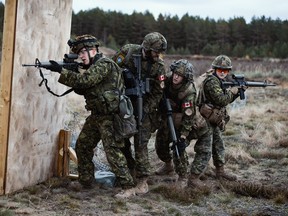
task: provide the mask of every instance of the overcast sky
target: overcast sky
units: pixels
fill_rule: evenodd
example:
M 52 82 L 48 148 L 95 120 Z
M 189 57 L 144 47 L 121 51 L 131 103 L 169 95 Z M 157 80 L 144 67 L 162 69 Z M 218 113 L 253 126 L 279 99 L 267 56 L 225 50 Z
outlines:
M 217 20 L 221 18 L 227 20 L 230 18 L 239 17 L 244 17 L 247 22 L 250 22 L 253 16 L 258 17 L 265 16 L 266 18 L 270 17 L 274 20 L 278 18 L 282 20 L 288 20 L 288 0 L 73 0 L 73 9 L 76 14 L 81 10 L 89 10 L 98 7 L 105 11 L 115 11 L 125 13 L 131 15 L 133 11 L 140 12 L 144 12 L 147 10 L 153 14 L 156 20 L 159 14 L 172 16 L 176 15 L 180 18 L 187 13 L 191 16 L 199 16 L 202 18 L 208 17 Z M 5 2 L 5 0 L 0 0 L 0 2 Z
M 278 18 L 282 20 L 288 20 L 288 0 L 73 0 L 73 9 L 76 14 L 81 10 L 86 10 L 98 7 L 105 11 L 115 11 L 130 14 L 134 11 L 139 12 L 144 12 L 147 10 L 153 14 L 156 20 L 159 14 L 172 16 L 176 15 L 180 18 L 187 13 L 191 16 L 199 16 L 202 18 L 208 17 L 217 20 L 221 18 L 227 20 L 230 18 L 239 17 L 244 17 L 247 22 L 250 22 L 253 16 L 260 17 L 264 15 L 266 18 L 270 17 L 274 20 Z

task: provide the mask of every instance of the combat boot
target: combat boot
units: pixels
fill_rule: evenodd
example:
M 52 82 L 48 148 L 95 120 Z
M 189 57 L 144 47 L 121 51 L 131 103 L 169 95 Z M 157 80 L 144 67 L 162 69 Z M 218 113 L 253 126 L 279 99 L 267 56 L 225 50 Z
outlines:
M 174 173 L 174 167 L 172 161 L 168 161 L 170 162 L 165 162 L 162 166 L 155 171 L 155 174 L 158 175 L 170 175 Z
M 188 181 L 187 186 L 193 188 L 200 188 L 205 186 L 205 185 L 200 179 L 200 175 L 194 174 L 191 173 L 188 178 Z
M 180 176 L 177 181 L 176 184 L 177 187 L 182 189 L 186 187 L 187 186 L 188 178 L 187 180 L 186 176 Z
M 135 188 L 135 192 L 137 195 L 140 194 L 145 194 L 149 191 L 149 187 L 147 182 L 148 178 L 147 177 L 139 179 L 139 181 Z
M 220 180 L 223 179 L 225 179 L 229 181 L 236 181 L 237 179 L 237 177 L 235 175 L 226 173 L 224 170 L 224 166 L 217 166 L 216 169 L 216 178 Z
M 131 188 L 123 190 L 122 191 L 115 195 L 115 198 L 123 199 L 128 198 L 132 196 L 135 196 L 136 195 L 135 190 L 135 188 Z

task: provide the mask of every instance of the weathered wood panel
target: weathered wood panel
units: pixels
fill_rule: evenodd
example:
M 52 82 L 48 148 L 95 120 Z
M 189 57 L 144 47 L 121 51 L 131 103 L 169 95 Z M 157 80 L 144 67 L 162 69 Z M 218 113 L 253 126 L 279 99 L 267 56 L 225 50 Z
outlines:
M 56 161 L 58 137 L 60 129 L 64 127 L 66 107 L 65 104 L 66 98 L 58 98 L 48 93 L 44 87 L 37 86 L 41 80 L 39 73 L 35 67 L 23 68 L 21 64 L 28 63 L 34 63 L 36 57 L 45 62 L 50 59 L 61 60 L 64 54 L 69 51 L 67 41 L 70 37 L 72 10 L 72 0 L 52 0 L 48 1 L 36 0 L 26 0 L 24 1 L 18 1 L 15 38 L 15 43 L 13 63 L 13 70 L 5 69 L 0 73 L 11 74 L 12 78 L 10 106 L 10 114 L 6 124 L 9 124 L 9 134 L 7 142 L 7 169 L 6 176 L 5 193 L 9 193 L 22 188 L 28 186 L 44 181 L 56 173 L 57 164 Z M 43 69 L 43 73 L 48 80 L 51 89 L 58 93 L 64 92 L 67 88 L 57 82 L 60 75 Z M 7 59 L 2 59 L 2 65 L 6 64 Z M 5 9 L 7 4 L 6 0 Z
M 4 193 L 5 186 L 6 166 L 7 152 L 7 148 L 9 125 L 10 113 L 11 97 L 11 93 L 12 79 L 13 73 L 11 73 L 13 70 L 14 48 L 15 33 L 16 29 L 15 23 L 17 15 L 17 0 L 13 1 L 9 0 L 11 1 L 6 1 L 5 7 L 4 22 L 4 27 L 3 31 L 6 33 L 3 35 L 2 48 L 2 57 L 1 72 L 0 87 L 1 91 L 0 102 L 0 194 Z

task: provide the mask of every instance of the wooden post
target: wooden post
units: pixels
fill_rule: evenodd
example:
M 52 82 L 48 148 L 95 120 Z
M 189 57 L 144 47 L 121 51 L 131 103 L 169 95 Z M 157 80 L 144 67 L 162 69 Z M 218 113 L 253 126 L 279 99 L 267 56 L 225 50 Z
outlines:
M 15 36 L 16 26 L 17 10 L 18 0 L 6 0 L 5 3 L 4 24 L 3 35 L 2 58 L 1 69 L 1 75 L 0 82 L 1 80 L 0 89 L 0 150 L 0 195 L 4 194 L 5 192 L 6 169 L 7 163 L 7 151 L 9 132 L 10 111 L 11 103 L 11 95 L 13 72 L 14 51 L 15 45 Z
M 68 148 L 70 144 L 70 139 L 71 135 L 70 131 L 68 131 L 61 129 L 59 135 L 58 160 L 58 167 L 57 172 L 59 177 L 64 177 L 69 175 L 69 167 L 68 152 Z
M 73 148 L 70 147 L 71 133 L 72 132 L 61 129 L 59 135 L 58 155 L 57 172 L 58 176 L 61 177 L 65 177 L 67 176 L 76 178 L 79 176 L 71 174 L 70 173 L 69 169 L 70 161 L 70 160 L 74 161 L 77 165 L 77 157 L 75 152 Z

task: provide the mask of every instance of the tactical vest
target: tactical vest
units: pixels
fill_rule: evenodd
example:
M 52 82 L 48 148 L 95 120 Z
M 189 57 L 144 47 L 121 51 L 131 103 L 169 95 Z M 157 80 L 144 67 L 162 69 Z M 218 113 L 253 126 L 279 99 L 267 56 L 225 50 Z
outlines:
M 188 82 L 178 89 L 173 89 L 172 86 L 172 79 L 170 78 L 166 84 L 165 92 L 166 98 L 170 99 L 170 103 L 172 108 L 174 125 L 176 126 L 174 127 L 178 129 L 180 128 L 183 116 L 183 99 L 187 97 L 187 96 L 195 91 L 194 89 L 195 89 L 194 83 L 192 83 Z M 194 108 L 193 108 L 194 110 L 196 109 Z
M 100 58 L 94 65 L 100 64 L 104 62 L 111 66 L 111 73 L 95 86 L 89 89 L 84 96 L 86 100 L 86 109 L 92 111 L 92 114 L 101 115 L 113 114 L 118 112 L 120 96 L 124 90 L 124 84 L 122 74 L 122 69 L 112 60 L 108 58 Z
M 171 101 L 172 99 L 171 104 L 173 111 L 173 112 L 178 113 L 176 112 L 181 113 L 183 100 L 187 95 L 193 92 L 195 88 L 193 83 L 187 83 L 180 88 L 180 92 L 179 89 L 176 90 L 172 88 L 172 79 L 168 79 L 168 82 L 166 83 L 166 87 L 164 91 L 166 96 L 167 99 L 168 97 Z

